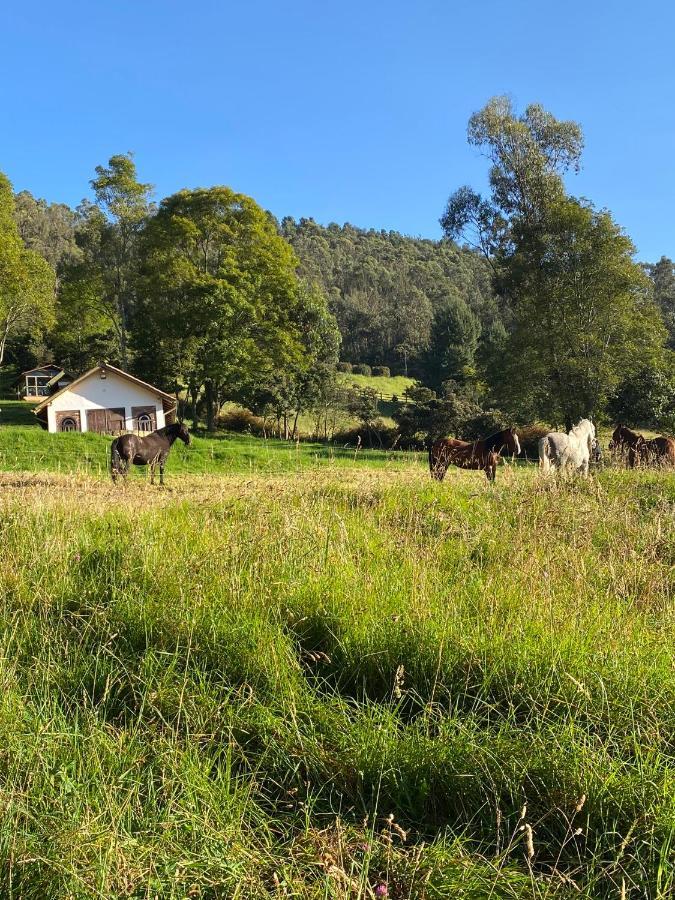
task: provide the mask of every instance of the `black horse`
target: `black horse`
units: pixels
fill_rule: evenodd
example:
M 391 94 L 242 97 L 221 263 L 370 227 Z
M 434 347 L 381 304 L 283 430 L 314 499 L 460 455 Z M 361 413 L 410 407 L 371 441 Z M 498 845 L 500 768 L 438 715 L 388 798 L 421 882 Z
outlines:
M 143 437 L 133 434 L 125 434 L 118 437 L 113 441 L 111 448 L 111 475 L 114 483 L 121 474 L 125 479 L 132 465 L 149 465 L 151 474 L 151 484 L 154 484 L 155 469 L 159 464 L 160 476 L 160 485 L 163 485 L 164 466 L 172 446 L 176 439 L 180 439 L 188 446 L 192 440 L 187 428 L 183 423 L 174 423 Z

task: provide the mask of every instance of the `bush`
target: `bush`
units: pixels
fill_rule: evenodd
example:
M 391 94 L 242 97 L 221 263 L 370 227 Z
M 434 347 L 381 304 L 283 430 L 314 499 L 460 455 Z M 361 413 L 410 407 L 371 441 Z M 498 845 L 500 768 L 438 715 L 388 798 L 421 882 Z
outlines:
M 260 436 L 265 433 L 264 423 L 263 419 L 255 415 L 247 409 L 241 408 L 235 408 L 222 413 L 218 418 L 217 425 L 219 429 L 239 433 L 248 433 L 253 435 Z
M 399 446 L 400 436 L 398 428 L 390 425 L 378 417 L 368 426 L 363 424 L 335 433 L 333 441 L 344 446 L 362 447 L 380 449 L 392 449 Z
M 379 377 L 390 377 L 391 373 L 390 368 L 386 366 L 372 366 L 372 375 Z
M 338 362 L 337 365 L 337 371 L 342 373 L 346 373 L 350 374 L 353 370 L 353 365 L 349 362 Z
M 361 363 L 353 365 L 352 369 L 353 373 L 366 376 L 372 376 L 372 370 L 370 366 L 366 364 Z
M 538 443 L 541 438 L 548 434 L 551 429 L 549 427 L 539 424 L 536 424 L 517 429 L 522 454 L 529 459 L 538 460 Z

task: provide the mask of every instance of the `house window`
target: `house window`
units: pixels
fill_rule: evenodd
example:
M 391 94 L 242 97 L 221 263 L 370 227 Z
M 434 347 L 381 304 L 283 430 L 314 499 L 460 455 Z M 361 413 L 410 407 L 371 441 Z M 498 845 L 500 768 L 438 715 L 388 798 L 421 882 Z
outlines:
M 152 429 L 152 422 L 150 416 L 146 414 L 143 414 L 138 417 L 138 430 L 142 432 L 150 432 Z
M 67 417 L 62 420 L 61 427 L 61 431 L 66 432 L 73 432 L 79 430 L 76 422 L 72 417 Z

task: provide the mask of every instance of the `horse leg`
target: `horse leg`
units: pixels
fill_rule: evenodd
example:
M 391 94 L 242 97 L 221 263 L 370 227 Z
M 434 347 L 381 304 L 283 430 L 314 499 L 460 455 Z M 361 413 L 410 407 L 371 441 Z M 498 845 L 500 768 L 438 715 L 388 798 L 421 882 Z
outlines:
M 163 486 L 164 482 L 164 474 L 165 458 L 160 458 L 159 462 L 160 478 L 160 486 Z

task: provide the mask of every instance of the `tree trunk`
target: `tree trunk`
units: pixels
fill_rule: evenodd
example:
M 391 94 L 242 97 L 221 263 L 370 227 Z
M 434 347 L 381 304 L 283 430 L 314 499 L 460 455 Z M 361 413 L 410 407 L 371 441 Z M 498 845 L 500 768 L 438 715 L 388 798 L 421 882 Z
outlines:
M 215 432 L 215 395 L 213 383 L 210 379 L 205 382 L 205 393 L 207 413 L 207 429 L 210 433 Z
M 199 391 L 198 387 L 193 386 L 189 389 L 191 404 L 192 425 L 193 429 L 197 427 L 198 423 L 198 416 L 197 407 Z

